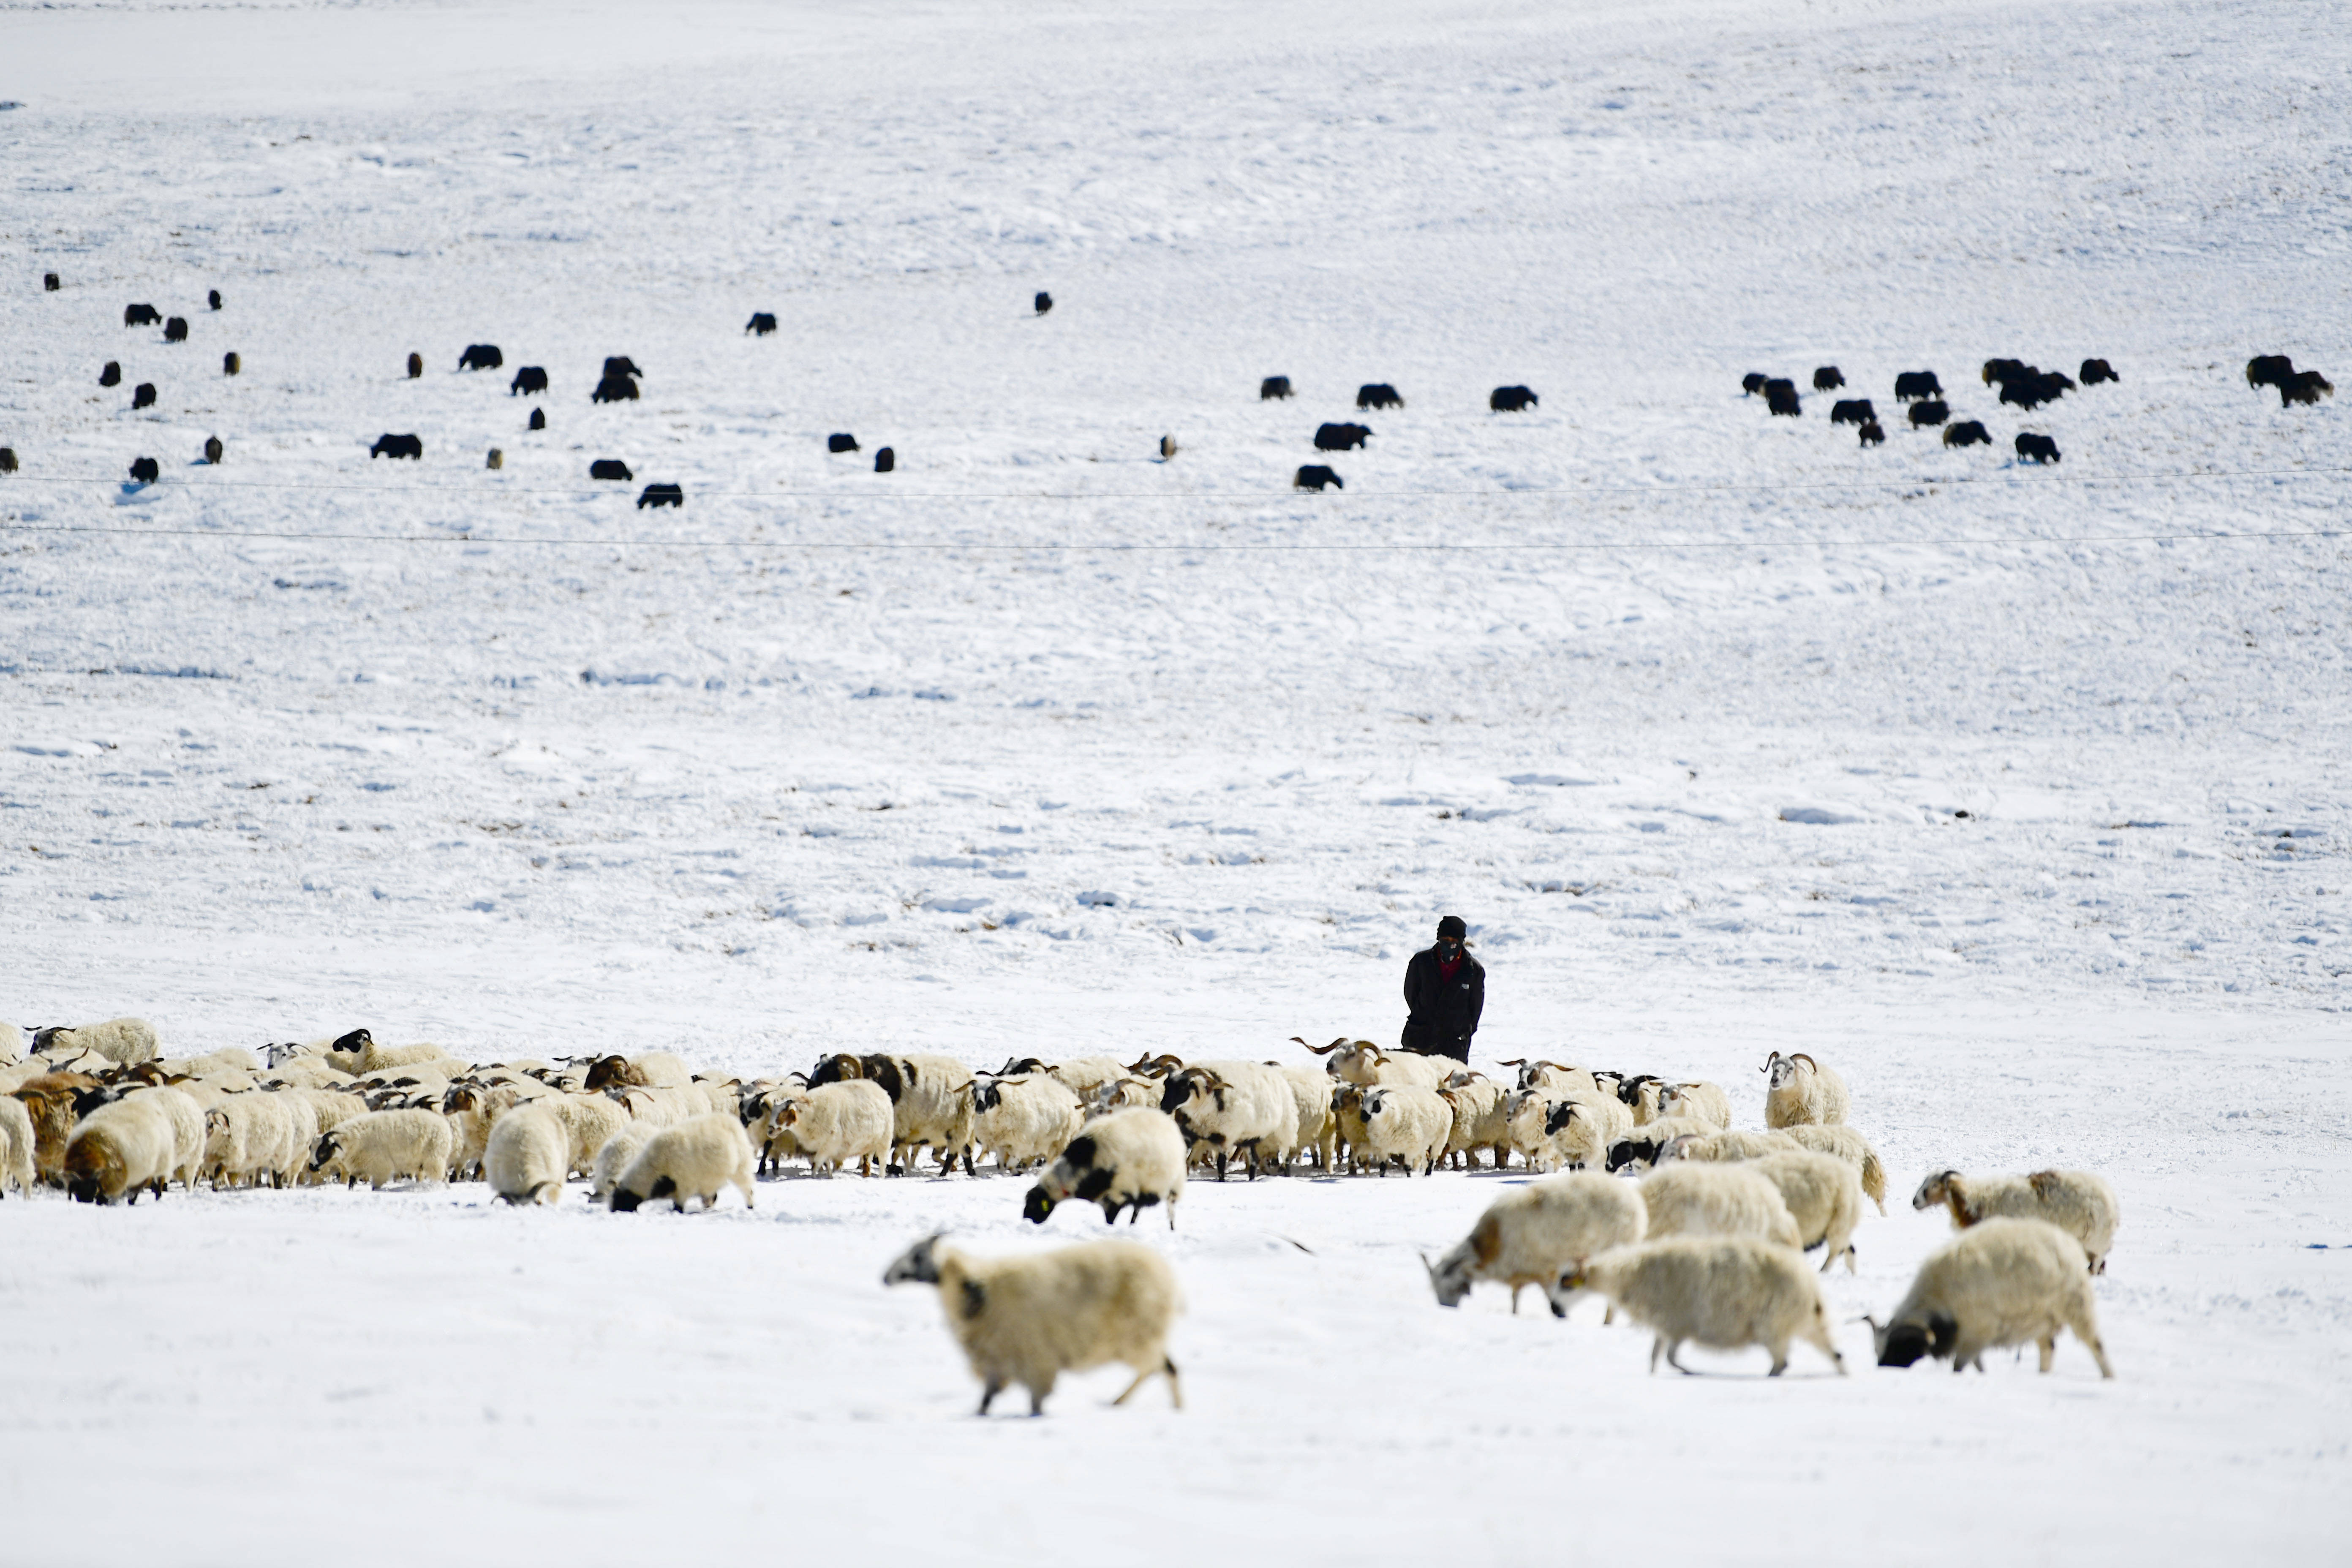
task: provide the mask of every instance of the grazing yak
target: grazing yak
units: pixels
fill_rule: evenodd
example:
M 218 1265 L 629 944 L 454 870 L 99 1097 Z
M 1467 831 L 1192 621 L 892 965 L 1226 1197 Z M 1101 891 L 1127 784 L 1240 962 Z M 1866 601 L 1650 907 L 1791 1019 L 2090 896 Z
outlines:
M 1360 386 L 1355 405 L 1360 409 L 1381 409 L 1404 406 L 1404 401 L 1392 386 L 1386 384 L 1368 384 Z
M 162 323 L 163 317 L 152 304 L 133 303 L 126 306 L 123 320 L 126 328 Z
M 1909 402 L 1943 397 L 1944 390 L 1936 373 L 1932 371 L 1898 373 L 1895 384 L 1895 396 L 1898 402 Z
M 1812 387 L 1817 392 L 1825 392 L 1843 387 L 1846 381 L 1838 366 L 1825 365 L 1816 368 L 1812 374 Z
M 229 352 L 224 354 L 223 366 L 224 376 L 235 377 L 241 373 L 241 357 L 236 352 Z
M 423 448 L 420 436 L 414 434 L 402 434 L 383 433 L 370 450 L 371 460 L 380 456 L 394 459 L 405 458 L 414 460 L 421 460 Z
M 877 451 L 875 458 L 874 469 L 876 473 L 885 474 L 893 472 L 895 468 L 895 448 L 886 446 Z
M 635 478 L 631 470 L 622 460 L 606 458 L 591 461 L 590 476 L 593 480 L 629 482 Z
M 1930 399 L 1913 403 L 1907 416 L 1914 428 L 1944 425 L 1949 417 L 1948 405 L 1940 399 Z
M 1344 489 L 1344 481 L 1331 468 L 1320 465 L 1300 466 L 1294 478 L 1294 488 L 1319 492 L 1328 488 Z
M 1537 406 L 1539 402 L 1538 395 L 1524 385 L 1497 386 L 1490 395 L 1489 405 L 1492 412 L 1519 412 Z
M 1767 395 L 1769 413 L 1773 416 L 1801 417 L 1801 404 L 1793 385 L 1786 382 L 1768 384 Z
M 137 483 L 145 484 L 156 482 L 160 476 L 160 466 L 157 460 L 150 457 L 139 457 L 132 461 L 129 470 L 132 480 Z
M 827 449 L 829 454 L 839 454 L 860 451 L 861 447 L 852 433 L 833 433 L 827 437 Z
M 1369 428 L 1358 424 L 1327 423 L 1319 426 L 1314 437 L 1314 446 L 1320 451 L 1341 451 L 1361 447 L 1372 433 Z
M 641 378 L 644 374 L 629 356 L 608 356 L 604 363 L 603 375 L 606 378 L 620 376 Z
M 188 323 L 184 317 L 173 316 L 166 321 L 163 331 L 163 338 L 166 342 L 181 342 L 187 340 L 189 333 Z
M 408 379 L 420 379 L 424 373 L 425 365 L 421 353 L 412 353 L 407 356 L 406 366 Z
M 2053 439 L 2049 436 L 2027 432 L 2016 436 L 2014 446 L 2019 459 L 2042 463 L 2061 461 L 2061 454 Z
M 2081 362 L 2078 373 L 2080 383 L 2084 387 L 2110 382 L 2119 383 L 2120 378 L 2106 360 L 2099 358 L 2087 358 Z
M 1883 428 L 1874 419 L 1861 426 L 1858 432 L 1860 445 L 1865 447 L 1883 445 L 1885 437 Z
M 532 431 L 543 430 L 546 425 L 543 409 L 533 407 L 526 428 Z
M 158 393 L 152 383 L 142 383 L 134 387 L 132 407 L 134 411 L 152 405 L 156 403 Z
M 109 361 L 103 367 L 98 383 L 103 387 L 110 388 L 120 384 L 121 377 L 121 368 L 118 362 Z
M 1294 395 L 1289 377 L 1283 375 L 1267 376 L 1262 380 L 1260 393 L 1261 401 L 1288 399 Z
M 220 310 L 223 307 L 222 296 L 216 288 L 208 291 L 208 300 L 209 308 L 215 311 Z
M 1050 311 L 1055 305 L 1051 293 L 1040 290 L 1034 295 L 1033 303 L 1034 313 L 1041 316 Z
M 1874 422 L 1876 417 L 1872 400 L 1865 399 L 1841 399 L 1834 404 L 1831 417 L 1832 424 L 1849 423 L 1858 425 Z
M 510 383 L 509 396 L 525 393 L 541 394 L 547 391 L 549 384 L 548 376 L 542 366 L 522 366 Z
M 15 473 L 18 468 L 18 459 L 13 447 L 0 447 L 0 473 Z
M 223 461 L 225 451 L 224 443 L 216 437 L 208 437 L 204 445 L 204 458 L 207 465 L 217 466 Z
M 638 400 L 639 393 L 635 381 L 625 374 L 604 376 L 599 382 L 592 395 L 592 403 L 604 403 Z
M 486 469 L 492 471 L 503 470 L 503 450 L 495 447 L 488 449 L 486 457 Z
M 44 276 L 44 287 L 47 291 L 60 291 L 62 284 L 59 276 L 57 272 L 47 272 Z
M 682 508 L 684 500 L 682 487 L 675 483 L 649 483 L 643 490 L 635 504 L 640 510 L 649 506 L 656 508 L 667 507 Z
M 2248 362 L 2244 375 L 2250 387 L 2282 386 L 2286 378 L 2295 374 L 2291 357 L 2284 354 L 2264 354 L 2255 356 Z
M 1743 395 L 1753 395 L 1763 392 L 1769 379 L 1764 373 L 1748 373 L 1742 379 Z
M 772 312 L 754 312 L 745 329 L 746 334 L 768 335 L 777 331 L 776 318 Z
M 1944 445 L 1949 447 L 1964 447 L 1976 445 L 1990 445 L 1991 438 L 1980 421 L 1969 420 L 1950 425 L 1946 427 L 1942 437 Z
M 458 368 L 468 371 L 493 370 L 503 367 L 503 357 L 498 346 L 487 344 L 474 344 L 467 347 L 461 355 Z
M 2059 374 L 2037 372 L 2029 367 L 2026 374 L 2010 377 L 2002 383 L 1999 401 L 2004 405 L 2013 405 L 2030 411 L 2046 403 L 2054 402 L 2063 396 L 2071 381 Z
M 2334 387 L 2318 370 L 2305 369 L 2285 378 L 2279 384 L 2283 408 L 2293 403 L 2315 406 L 2322 395 L 2332 396 Z

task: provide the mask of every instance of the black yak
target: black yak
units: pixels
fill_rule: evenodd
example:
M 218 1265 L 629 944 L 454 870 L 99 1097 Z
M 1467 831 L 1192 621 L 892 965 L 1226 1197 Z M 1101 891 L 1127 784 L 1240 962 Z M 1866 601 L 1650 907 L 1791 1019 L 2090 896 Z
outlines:
M 1799 396 L 1791 385 L 1784 383 L 1768 388 L 1767 394 L 1769 412 L 1771 416 L 1801 417 L 1801 406 Z
M 16 453 L 12 447 L 0 447 L 0 473 L 12 473 L 17 471 L 18 460 Z
M 2290 356 L 2280 354 L 2256 355 L 2247 363 L 2245 377 L 2250 387 L 2281 386 L 2286 377 L 2295 374 Z
M 44 287 L 47 291 L 58 291 L 61 289 L 61 281 L 58 274 L 51 271 L 44 274 Z
M 1344 483 L 1339 475 L 1328 467 L 1320 465 L 1300 466 L 1294 478 L 1294 489 L 1309 489 L 1319 492 L 1328 487 L 1344 489 Z
M 2105 359 L 2087 358 L 2081 362 L 2078 373 L 2082 385 L 2086 386 L 2111 382 L 2119 383 L 2120 378 Z
M 1049 292 L 1040 290 L 1035 294 L 1033 301 L 1034 313 L 1041 316 L 1050 311 L 1054 306 L 1054 300 Z
M 1538 406 L 1539 400 L 1538 395 L 1523 384 L 1496 387 L 1490 395 L 1489 405 L 1491 412 L 1517 412 Z
M 1859 445 L 1865 447 L 1882 445 L 1885 440 L 1885 433 L 1881 426 L 1874 419 L 1862 425 L 1858 430 Z
M 636 383 L 627 375 L 607 375 L 601 379 L 592 395 L 592 403 L 604 403 L 638 400 L 639 394 Z
M 1898 373 L 1895 384 L 1895 395 L 1899 403 L 1942 397 L 1944 390 L 1936 373 L 1932 371 Z
M 1915 428 L 1945 424 L 1950 416 L 1948 405 L 1940 399 L 1930 399 L 1914 403 L 1909 411 L 1909 421 Z
M 421 354 L 412 352 L 407 358 L 407 374 L 409 379 L 417 379 L 422 377 L 425 366 Z
M 184 318 L 174 316 L 168 319 L 164 325 L 163 335 L 165 342 L 179 342 L 186 341 L 189 334 L 188 323 Z
M 644 372 L 627 356 L 608 356 L 604 363 L 603 375 L 607 378 L 615 376 L 642 377 Z
M 1872 400 L 1866 399 L 1842 399 L 1835 402 L 1831 417 L 1832 424 L 1846 423 L 1860 424 L 1874 422 L 1876 416 Z
M 1823 365 L 1816 368 L 1812 375 L 1813 389 L 1817 392 L 1825 392 L 1845 386 L 1845 380 L 1841 370 L 1833 365 Z
M 1282 375 L 1267 376 L 1262 380 L 1260 393 L 1261 401 L 1283 399 L 1288 399 L 1294 395 L 1289 377 Z
M 643 510 L 649 506 L 656 508 L 665 507 L 682 508 L 684 500 L 682 487 L 675 483 L 651 483 L 646 486 L 636 502 L 637 510 Z
M 1403 407 L 1404 401 L 1392 386 L 1386 384 L 1367 384 L 1360 387 L 1355 405 L 1360 408 L 1384 409 L 1390 407 Z
M 100 385 L 110 388 L 120 384 L 121 377 L 121 368 L 118 362 L 109 361 L 103 366 L 100 379 Z
M 2042 373 L 2028 365 L 2022 374 L 2011 375 L 2002 382 L 1999 401 L 2004 405 L 2013 405 L 2030 411 L 2045 403 L 2054 402 L 2063 396 L 2071 380 L 2060 374 Z
M 606 458 L 591 461 L 590 476 L 593 480 L 628 482 L 635 477 L 629 468 L 622 460 Z
M 2033 369 L 2019 360 L 1997 358 L 1986 361 L 1982 368 L 1982 380 L 1984 384 L 1990 385 L 2032 374 Z
M 2019 459 L 2040 463 L 2056 462 L 2061 460 L 2061 454 L 2053 439 L 2049 436 L 2021 431 L 2015 438 L 2014 447 Z
M 777 331 L 776 316 L 769 312 L 755 312 L 751 318 L 745 330 L 746 333 L 755 333 L 759 335 L 768 335 Z
M 861 449 L 853 434 L 845 433 L 833 433 L 827 438 L 827 451 L 832 454 L 856 452 Z
M 544 430 L 546 423 L 542 408 L 533 407 L 526 428 L 532 431 Z
M 474 371 L 502 368 L 503 357 L 499 348 L 488 344 L 474 344 L 467 346 L 461 355 L 459 365 L 460 370 Z
M 492 447 L 488 450 L 486 457 L 486 469 L 493 471 L 502 470 L 503 463 L 503 453 L 501 448 Z
M 152 405 L 156 403 L 158 393 L 152 383 L 142 383 L 134 387 L 132 407 L 134 411 Z
M 203 450 L 205 464 L 216 466 L 222 462 L 225 452 L 224 445 L 217 437 L 208 437 L 205 443 Z
M 2282 400 L 2282 407 L 2294 404 L 2315 405 L 2322 395 L 2332 396 L 2334 387 L 2318 370 L 2305 369 L 2283 378 L 2278 386 Z
M 223 363 L 223 373 L 225 376 L 237 376 L 241 371 L 241 357 L 236 351 L 225 353 Z
M 509 396 L 525 393 L 539 394 L 546 392 L 549 384 L 547 374 L 543 368 L 539 366 L 522 366 L 509 384 Z
M 133 303 L 126 306 L 124 312 L 124 326 L 129 327 L 161 323 L 163 318 L 152 304 Z
M 893 447 L 886 446 L 877 452 L 874 464 L 874 472 L 886 474 L 895 470 L 895 451 Z
M 1320 451 L 1341 451 L 1361 447 L 1372 433 L 1368 427 L 1353 423 L 1327 423 L 1319 426 L 1314 437 L 1314 446 Z
M 420 437 L 415 434 L 404 435 L 386 433 L 381 436 L 371 449 L 371 459 L 380 456 L 394 459 L 404 458 L 414 460 L 421 460 L 423 448 Z
M 1975 445 L 1990 445 L 1992 440 L 1980 421 L 1970 420 L 1951 424 L 1946 427 L 1942 439 L 1947 447 L 1964 447 Z
M 160 477 L 160 466 L 155 458 L 149 457 L 139 457 L 131 463 L 129 471 L 133 481 L 142 484 L 156 483 Z
M 1742 378 L 1743 395 L 1752 395 L 1761 393 L 1768 384 L 1769 378 L 1762 373 L 1748 373 Z
M 209 308 L 215 311 L 220 310 L 223 307 L 222 296 L 217 289 L 214 289 L 208 291 L 208 300 Z

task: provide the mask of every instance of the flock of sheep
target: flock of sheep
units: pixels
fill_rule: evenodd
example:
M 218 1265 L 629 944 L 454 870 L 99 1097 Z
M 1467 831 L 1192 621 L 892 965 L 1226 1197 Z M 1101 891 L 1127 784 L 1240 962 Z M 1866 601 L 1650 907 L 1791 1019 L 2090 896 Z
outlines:
M 927 1151 L 936 1173 L 1034 1173 L 1022 1212 L 1038 1225 L 1070 1199 L 1099 1206 L 1108 1223 L 1160 1206 L 1172 1228 L 1189 1175 L 1431 1173 L 1446 1164 L 1543 1173 L 1494 1201 L 1460 1244 L 1426 1268 L 1439 1303 L 1454 1307 L 1477 1281 L 1544 1289 L 1557 1315 L 1588 1291 L 1654 1331 L 1653 1367 L 1685 1344 L 1769 1349 L 1776 1376 L 1801 1339 L 1843 1369 L 1807 1250 L 1852 1268 L 1865 1199 L 1884 1212 L 1887 1173 L 1868 1139 L 1847 1121 L 1853 1098 L 1839 1074 L 1802 1053 L 1769 1058 L 1761 1130 L 1734 1128 L 1731 1097 L 1720 1085 L 1522 1059 L 1510 1084 L 1452 1062 L 1343 1039 L 1308 1048 L 1322 1063 L 1016 1058 L 992 1073 L 933 1054 L 834 1055 L 782 1079 L 695 1072 L 671 1053 L 468 1065 L 433 1045 L 379 1047 L 366 1028 L 314 1042 L 169 1059 L 143 1020 L 124 1019 L 0 1035 L 0 1194 L 46 1185 L 110 1205 L 183 1189 L 479 1180 L 509 1205 L 556 1204 L 574 1177 L 612 1211 L 698 1198 L 706 1210 L 730 1184 L 752 1206 L 757 1176 L 800 1158 L 815 1173 L 912 1173 Z M 1913 1206 L 1948 1208 L 1959 1235 L 1930 1257 L 1885 1324 L 1873 1322 L 1879 1364 L 1905 1367 L 1927 1355 L 1980 1368 L 1984 1350 L 2033 1342 L 2048 1372 L 2058 1331 L 2069 1328 L 2111 1376 L 2095 1321 L 2091 1279 L 2104 1270 L 2120 1213 L 2110 1184 L 2082 1170 L 1980 1177 L 1946 1170 L 1927 1176 Z M 1060 1373 L 1117 1362 L 1181 1393 L 1165 1340 L 1180 1300 L 1169 1265 L 1148 1246 L 1108 1241 L 993 1260 L 968 1257 L 932 1235 L 892 1264 L 885 1281 L 932 1283 L 989 1402 L 1017 1383 L 1039 1409 Z

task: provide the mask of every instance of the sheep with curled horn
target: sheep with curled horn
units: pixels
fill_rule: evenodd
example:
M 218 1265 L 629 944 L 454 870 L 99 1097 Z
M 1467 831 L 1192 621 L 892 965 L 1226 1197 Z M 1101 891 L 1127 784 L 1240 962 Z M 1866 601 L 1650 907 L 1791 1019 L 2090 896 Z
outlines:
M 1127 1068 L 1129 1072 L 1144 1077 L 1159 1079 L 1182 1069 L 1185 1065 L 1181 1058 L 1171 1053 L 1162 1053 L 1156 1056 L 1147 1054 Z
M 1833 1124 L 1844 1122 L 1851 1106 L 1851 1095 L 1840 1075 L 1822 1066 L 1805 1052 L 1785 1055 L 1774 1050 L 1761 1070 L 1769 1075 L 1764 1121 L 1768 1128 L 1777 1129 L 1798 1124 Z

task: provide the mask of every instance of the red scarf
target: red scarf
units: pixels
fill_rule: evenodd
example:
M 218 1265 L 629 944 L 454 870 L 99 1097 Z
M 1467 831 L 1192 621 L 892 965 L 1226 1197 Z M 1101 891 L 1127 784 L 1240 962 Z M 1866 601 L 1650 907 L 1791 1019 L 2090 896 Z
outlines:
M 1440 958 L 1438 965 L 1442 980 L 1451 982 L 1459 971 L 1466 954 L 1458 950 L 1452 959 Z

